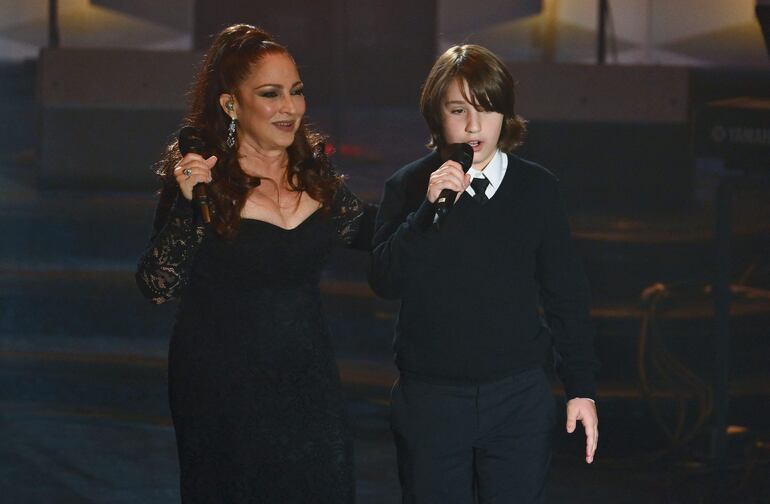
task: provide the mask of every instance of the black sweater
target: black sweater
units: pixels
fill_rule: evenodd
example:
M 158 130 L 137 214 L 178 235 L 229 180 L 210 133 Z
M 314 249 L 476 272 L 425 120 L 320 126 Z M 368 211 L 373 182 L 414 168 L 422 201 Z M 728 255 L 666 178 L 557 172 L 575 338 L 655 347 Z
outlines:
M 555 176 L 542 167 L 509 154 L 507 172 L 493 197 L 482 206 L 465 194 L 461 195 L 440 232 L 432 224 L 434 208 L 425 198 L 429 176 L 443 162 L 435 152 L 400 169 L 388 179 L 376 221 L 369 281 L 372 288 L 383 297 L 401 299 L 395 342 L 396 362 L 401 372 L 410 373 L 429 380 L 452 383 L 481 383 L 496 380 L 544 363 L 553 342 L 559 374 L 566 387 L 567 397 L 594 397 L 597 362 L 593 350 L 593 329 L 590 321 L 588 285 L 580 263 L 574 251 Z M 542 304 L 547 326 L 538 310 Z

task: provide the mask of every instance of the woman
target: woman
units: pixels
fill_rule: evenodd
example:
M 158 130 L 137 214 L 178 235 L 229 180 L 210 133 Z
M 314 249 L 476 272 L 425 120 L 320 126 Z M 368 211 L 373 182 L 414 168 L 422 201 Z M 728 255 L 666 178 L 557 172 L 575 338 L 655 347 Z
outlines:
M 287 51 L 262 30 L 246 25 L 234 25 L 220 33 L 208 51 L 193 88 L 191 110 L 185 122 L 196 129 L 212 154 L 208 157 L 192 153 L 181 156 L 176 141 L 169 146 L 158 171 L 164 182 L 155 222 L 155 233 L 138 267 L 137 280 L 142 291 L 157 304 L 181 296 L 169 353 L 170 402 L 180 460 L 182 500 L 186 503 L 306 502 L 341 503 L 354 501 L 351 442 L 346 425 L 345 406 L 329 336 L 320 305 L 319 282 L 321 270 L 335 242 L 368 250 L 371 236 L 371 213 L 345 186 L 326 160 L 320 137 L 305 128 L 303 87 L 295 63 Z M 211 225 L 198 224 L 191 205 L 193 185 L 206 182 L 213 213 Z

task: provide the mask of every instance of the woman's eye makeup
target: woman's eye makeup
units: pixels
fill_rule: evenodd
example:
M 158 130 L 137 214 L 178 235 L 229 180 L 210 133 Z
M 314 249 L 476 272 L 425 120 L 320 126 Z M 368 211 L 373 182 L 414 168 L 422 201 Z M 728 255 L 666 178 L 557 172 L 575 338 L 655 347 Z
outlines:
M 260 97 L 269 98 L 275 98 L 279 97 L 281 93 L 280 90 L 272 89 L 262 90 L 258 93 Z M 291 90 L 291 95 L 296 96 L 300 96 L 304 95 L 304 87 L 299 87 Z

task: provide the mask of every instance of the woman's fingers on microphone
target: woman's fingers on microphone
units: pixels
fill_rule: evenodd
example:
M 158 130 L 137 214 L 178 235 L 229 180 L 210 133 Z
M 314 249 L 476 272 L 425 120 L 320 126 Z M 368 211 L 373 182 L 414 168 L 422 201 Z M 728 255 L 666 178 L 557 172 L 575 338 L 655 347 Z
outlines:
M 211 171 L 198 168 L 188 168 L 182 167 L 182 170 L 175 170 L 176 172 L 175 178 L 180 186 L 184 186 L 188 185 L 191 187 L 200 182 L 204 183 L 208 183 L 212 181 Z
M 183 156 L 179 164 L 186 164 L 190 162 L 197 161 L 204 161 L 204 159 L 200 154 L 192 152 L 189 152 Z
M 202 175 L 204 178 L 200 181 L 206 182 L 210 181 L 211 175 L 211 167 L 208 160 L 204 161 L 200 160 L 186 163 L 181 163 L 174 168 L 174 174 L 177 178 L 181 175 L 185 177 L 196 175 Z
M 176 167 L 183 166 L 197 166 L 211 168 L 216 162 L 218 158 L 214 155 L 210 156 L 209 158 L 205 158 L 199 154 L 191 152 L 183 156 L 178 163 Z

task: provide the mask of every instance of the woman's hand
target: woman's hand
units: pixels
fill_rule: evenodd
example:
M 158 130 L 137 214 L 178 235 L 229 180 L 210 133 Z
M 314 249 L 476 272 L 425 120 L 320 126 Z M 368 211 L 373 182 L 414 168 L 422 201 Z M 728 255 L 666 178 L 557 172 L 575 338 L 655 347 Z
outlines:
M 463 172 L 461 165 L 457 161 L 448 160 L 435 171 L 430 176 L 426 197 L 430 203 L 434 203 L 444 189 L 449 189 L 457 193 L 458 197 L 469 186 L 471 178 L 469 174 Z
M 192 200 L 192 189 L 198 183 L 208 183 L 212 181 L 211 171 L 217 161 L 217 156 L 211 156 L 207 160 L 198 154 L 188 152 L 174 169 L 174 175 L 184 197 L 188 200 Z

